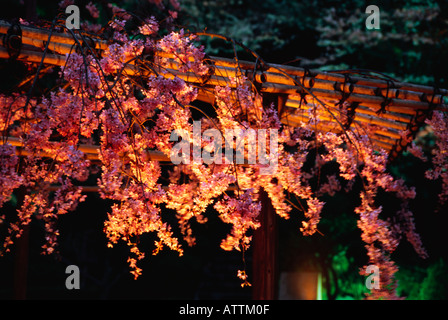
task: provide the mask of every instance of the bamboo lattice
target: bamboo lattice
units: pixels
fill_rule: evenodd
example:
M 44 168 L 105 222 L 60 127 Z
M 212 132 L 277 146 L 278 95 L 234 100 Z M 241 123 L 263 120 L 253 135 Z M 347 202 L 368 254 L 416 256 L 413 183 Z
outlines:
M 278 97 L 278 108 L 282 123 L 293 126 L 299 126 L 310 120 L 310 113 L 320 104 L 324 103 L 327 107 L 318 113 L 317 129 L 325 131 L 338 132 L 351 127 L 361 127 L 365 124 L 376 125 L 377 129 L 372 132 L 370 137 L 374 144 L 390 152 L 391 159 L 395 158 L 407 145 L 409 136 L 413 137 L 433 110 L 447 110 L 448 106 L 445 97 L 448 90 L 439 88 L 395 81 L 388 78 L 350 72 L 329 72 L 281 65 L 215 57 L 208 57 L 206 61 L 210 67 L 210 74 L 205 78 L 189 72 L 179 72 L 180 65 L 174 57 L 162 52 L 155 52 L 154 55 L 170 59 L 169 68 L 162 75 L 166 77 L 178 77 L 195 86 L 199 89 L 198 99 L 210 103 L 214 102 L 213 90 L 215 86 L 232 86 L 230 78 L 244 75 L 256 89 L 263 94 L 270 94 Z M 20 25 L 21 33 L 15 59 L 32 63 L 64 66 L 66 62 L 66 55 L 81 48 L 90 50 L 100 55 L 108 46 L 107 40 L 78 33 L 60 33 L 45 29 Z M 136 61 L 130 61 L 122 72 L 131 75 L 137 73 L 141 74 L 142 70 Z M 11 44 L 4 40 L 0 49 L 0 58 L 7 59 L 11 58 Z M 8 22 L 0 21 L 0 32 L 5 40 L 12 25 Z M 86 152 L 94 160 L 99 150 L 93 146 L 85 146 Z M 166 157 L 158 153 L 150 154 L 151 160 L 168 161 Z M 9 141 L 20 147 L 20 141 L 9 137 Z M 341 108 L 344 104 L 346 113 L 342 115 Z M 148 73 L 161 71 L 152 68 Z

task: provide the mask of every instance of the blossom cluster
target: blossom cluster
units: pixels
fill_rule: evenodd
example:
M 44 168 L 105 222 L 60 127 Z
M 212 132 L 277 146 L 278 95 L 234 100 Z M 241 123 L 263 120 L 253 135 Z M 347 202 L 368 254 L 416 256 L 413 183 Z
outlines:
M 431 127 L 436 136 L 436 144 L 437 148 L 434 150 L 433 163 L 433 169 L 428 170 L 426 173 L 426 177 L 429 179 L 442 179 L 442 191 L 439 195 L 439 198 L 442 203 L 446 202 L 448 199 L 448 171 L 446 170 L 448 163 L 448 122 L 447 115 L 440 111 L 435 111 L 430 119 L 426 121 Z

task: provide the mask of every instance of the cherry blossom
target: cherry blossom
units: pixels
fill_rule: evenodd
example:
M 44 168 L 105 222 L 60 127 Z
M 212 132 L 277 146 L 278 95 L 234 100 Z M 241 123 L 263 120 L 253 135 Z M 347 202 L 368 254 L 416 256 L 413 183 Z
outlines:
M 145 20 L 145 24 L 144 25 L 139 27 L 139 31 L 144 35 L 149 36 L 157 33 L 159 29 L 159 26 L 157 22 L 153 16 L 148 19 Z
M 442 179 L 442 191 L 439 195 L 439 198 L 442 203 L 446 202 L 448 199 L 448 173 L 446 169 L 448 164 L 448 159 L 447 155 L 448 151 L 448 138 L 447 133 L 448 125 L 448 121 L 447 117 L 445 113 L 439 111 L 435 111 L 432 116 L 432 118 L 426 121 L 433 129 L 433 131 L 436 136 L 436 144 L 437 148 L 434 152 L 434 156 L 432 160 L 434 168 L 427 171 L 425 176 L 429 179 Z
M 90 2 L 85 6 L 89 13 L 92 17 L 92 18 L 97 19 L 99 18 L 100 13 L 98 9 L 95 5 L 94 3 Z

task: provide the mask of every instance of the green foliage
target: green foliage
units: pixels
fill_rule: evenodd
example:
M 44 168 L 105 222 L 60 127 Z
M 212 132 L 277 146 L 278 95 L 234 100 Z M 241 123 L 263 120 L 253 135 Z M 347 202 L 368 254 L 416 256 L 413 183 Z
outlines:
M 309 44 L 315 42 L 313 38 L 315 33 L 309 26 L 314 22 L 310 12 L 319 9 L 316 1 L 299 2 L 282 0 L 278 1 L 274 0 L 258 1 L 240 0 L 207 1 L 185 0 L 182 4 L 186 15 L 185 23 L 198 30 L 206 30 L 211 33 L 226 35 L 242 43 L 259 54 L 268 61 L 275 62 L 286 62 L 295 58 L 299 55 L 306 55 L 310 50 Z M 228 56 L 233 57 L 233 48 L 227 44 L 209 38 L 205 38 L 201 40 L 206 44 L 207 52 L 212 55 Z M 305 38 L 309 39 L 307 47 L 300 41 Z M 320 50 L 314 43 L 312 50 Z
M 398 290 L 401 295 L 404 296 L 409 300 L 448 300 L 448 280 L 446 276 L 447 264 L 443 259 L 439 259 L 428 266 L 427 268 L 406 266 L 401 269 L 398 274 L 399 285 Z
M 258 53 L 267 61 L 281 63 L 295 61 L 296 65 L 332 70 L 341 68 L 368 69 L 385 73 L 400 80 L 424 84 L 438 83 L 442 87 L 447 81 L 446 72 L 448 65 L 445 58 L 448 51 L 448 39 L 445 35 L 448 30 L 447 13 L 448 6 L 445 2 L 432 0 L 422 1 L 396 1 L 379 4 L 381 21 L 380 30 L 366 30 L 365 21 L 368 16 L 365 12 L 366 2 L 359 0 L 343 1 L 282 1 L 268 0 L 264 1 L 236 0 L 210 1 L 184 0 L 183 5 L 185 9 L 184 23 L 195 29 L 226 35 L 242 43 Z M 202 39 L 210 55 L 233 56 L 233 47 L 211 38 Z
M 423 281 L 421 285 L 420 293 L 419 298 L 423 300 L 448 300 L 448 280 L 446 276 L 447 266 L 445 262 L 441 258 L 439 261 L 432 265 L 427 269 L 427 275 Z
M 365 279 L 357 273 L 354 267 L 356 265 L 354 259 L 348 252 L 348 248 L 341 245 L 341 249 L 333 257 L 332 265 L 338 277 L 334 280 L 337 281 L 338 291 L 336 298 L 338 300 L 359 300 L 364 298 L 366 293 L 368 293 L 368 290 L 365 285 Z

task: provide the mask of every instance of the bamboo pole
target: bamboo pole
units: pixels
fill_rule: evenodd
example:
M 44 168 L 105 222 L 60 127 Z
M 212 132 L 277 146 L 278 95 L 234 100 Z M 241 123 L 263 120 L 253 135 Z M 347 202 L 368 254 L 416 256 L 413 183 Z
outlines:
M 90 160 L 99 160 L 100 147 L 95 145 L 81 144 L 77 146 L 77 149 L 86 154 L 87 158 Z M 165 162 L 172 161 L 165 154 L 159 151 L 146 151 L 147 155 L 150 161 L 156 161 Z M 13 146 L 21 148 L 25 147 L 22 140 L 16 137 L 1 137 L 0 144 L 3 144 L 5 141 Z M 29 151 L 21 149 L 16 151 L 18 155 L 30 155 L 33 153 Z M 38 155 L 45 157 L 51 156 L 50 153 L 42 152 Z
M 81 186 L 83 194 L 84 193 L 96 193 L 100 191 L 100 187 L 98 186 Z M 50 191 L 56 191 L 61 187 L 56 185 L 52 185 L 48 187 L 49 192 Z M 229 186 L 226 191 L 236 191 L 239 189 L 235 186 Z M 162 189 L 166 191 L 169 190 L 169 186 L 162 186 Z
M 100 49 L 103 50 L 107 49 L 108 45 L 106 41 L 94 36 L 95 35 L 85 33 L 81 34 L 78 33 L 73 35 L 68 33 L 52 32 L 50 41 L 71 45 L 69 46 L 76 44 L 74 37 L 81 43 L 83 42 L 83 38 L 85 39 L 86 37 L 90 38 L 94 37 L 93 41 L 96 49 Z M 50 30 L 35 27 L 31 27 L 23 25 L 20 25 L 22 33 L 22 37 L 35 39 L 37 40 L 48 41 Z M 0 20 L 0 33 L 6 34 L 11 24 L 5 21 Z
M 408 116 L 413 117 L 416 113 L 416 109 L 412 108 L 399 107 L 387 105 L 381 114 L 393 114 L 403 116 Z M 292 95 L 289 95 L 287 103 L 292 107 L 298 108 L 303 106 L 306 103 L 303 100 L 301 105 L 300 103 L 300 97 Z M 378 114 L 381 109 L 380 105 L 371 104 L 362 102 L 359 106 L 367 108 Z M 309 105 L 318 104 L 320 103 L 310 96 L 310 99 L 306 96 L 306 101 Z M 325 100 L 334 105 L 341 100 L 333 99 L 327 99 Z
M 276 73 L 283 72 L 291 76 L 303 77 L 307 75 L 305 69 L 301 68 L 275 64 L 267 64 L 263 71 L 269 73 Z M 238 60 L 238 63 L 233 59 L 214 57 L 210 57 L 210 60 L 214 62 L 215 65 L 228 67 L 232 68 L 236 68 L 240 67 L 244 69 L 249 69 L 253 70 L 255 67 L 255 63 L 246 61 Z M 350 75 L 350 80 L 359 85 L 372 86 L 374 87 L 387 88 L 391 83 L 385 80 L 364 78 Z M 344 75 L 333 72 L 322 71 L 318 70 L 308 70 L 317 79 L 326 80 L 336 82 L 344 82 L 346 78 Z M 394 82 L 394 86 L 404 90 L 419 92 L 430 94 L 434 93 L 434 88 L 429 86 L 419 85 L 401 82 Z M 447 96 L 448 90 L 444 89 L 440 89 L 440 93 Z
M 361 125 L 361 123 L 366 123 L 372 125 L 378 125 L 382 128 L 388 128 L 389 130 L 385 130 L 379 131 L 383 135 L 388 136 L 394 140 L 402 138 L 399 134 L 391 130 L 395 129 L 396 130 L 401 131 L 406 129 L 406 125 L 394 125 L 385 127 L 387 123 L 378 119 L 366 116 L 357 115 L 351 124 L 351 127 L 355 127 L 356 124 Z M 295 124 L 299 123 L 308 122 L 312 119 L 306 114 L 290 114 L 281 120 L 284 124 L 291 123 Z M 317 118 L 320 122 L 318 124 L 322 123 L 329 124 L 334 124 L 335 128 L 339 130 L 338 132 L 342 132 L 341 125 L 335 121 L 335 119 L 330 116 L 318 115 Z
M 377 125 L 383 127 L 395 129 L 403 131 L 407 129 L 407 125 L 403 123 L 396 122 L 378 118 L 367 115 L 356 114 L 353 120 L 357 122 L 361 122 L 373 125 Z M 326 121 L 335 122 L 336 122 L 334 118 L 329 115 L 327 116 L 322 115 L 318 115 L 319 119 Z M 289 115 L 289 117 L 291 117 L 300 116 L 295 114 L 293 115 Z
M 410 123 L 412 121 L 412 117 L 410 117 L 406 115 L 387 113 L 383 113 L 380 117 L 385 119 L 398 121 L 406 123 Z M 293 108 L 297 110 L 298 109 L 302 109 L 307 110 L 311 108 L 309 104 L 301 103 L 298 101 L 293 100 L 289 100 L 286 104 L 287 107 Z M 356 108 L 356 112 L 359 113 L 374 116 L 378 116 L 378 110 L 374 111 L 371 109 L 360 105 Z M 331 111 L 338 112 L 339 114 L 339 110 L 332 108 L 331 107 Z
M 63 43 L 59 43 L 54 41 L 50 41 L 48 44 L 48 49 L 55 52 L 59 54 L 63 54 L 64 55 L 68 53 L 74 52 L 75 46 L 75 44 L 72 45 Z M 28 45 L 38 48 L 43 50 L 47 44 L 47 42 L 43 40 L 32 38 L 26 37 L 22 37 L 22 43 Z
M 278 93 L 293 95 L 297 95 L 304 90 L 300 88 L 301 87 L 270 83 L 266 83 L 262 85 L 261 92 Z M 345 100 L 349 102 L 359 102 L 367 105 L 378 106 L 384 101 L 383 97 L 351 93 Z M 403 100 L 392 98 L 390 101 L 389 105 L 398 107 L 427 110 L 431 106 L 426 102 L 420 102 L 409 100 Z M 340 100 L 344 97 L 342 92 L 311 88 L 307 90 L 314 95 L 321 98 Z M 434 106 L 435 109 L 440 110 L 447 110 L 448 105 L 440 104 Z
M 40 63 L 42 60 L 43 54 L 39 52 L 32 51 L 26 50 L 22 50 L 20 54 L 16 59 L 34 63 Z M 44 58 L 44 64 L 48 64 L 52 65 L 61 66 L 65 65 L 65 56 L 50 54 L 47 53 Z M 0 47 L 0 58 L 7 59 L 9 58 L 9 55 L 6 49 L 2 47 Z

